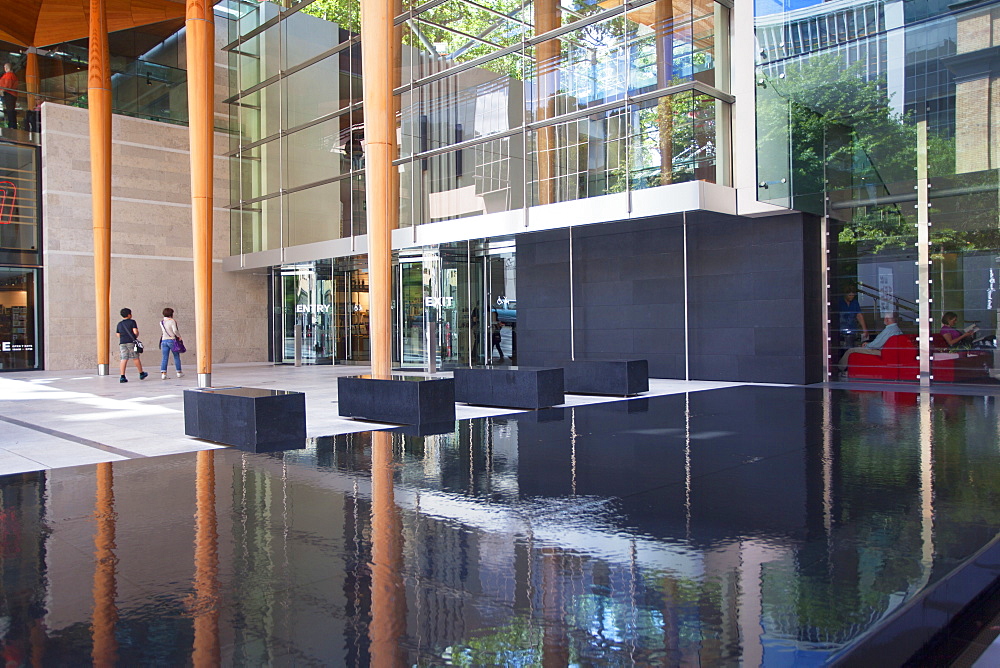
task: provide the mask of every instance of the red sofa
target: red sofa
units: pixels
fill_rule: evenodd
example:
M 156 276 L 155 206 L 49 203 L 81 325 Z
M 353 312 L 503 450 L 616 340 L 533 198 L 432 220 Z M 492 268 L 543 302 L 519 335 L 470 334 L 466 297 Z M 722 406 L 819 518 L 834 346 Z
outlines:
M 889 338 L 879 355 L 852 352 L 848 358 L 848 377 L 852 380 L 879 380 L 916 382 L 919 370 L 918 351 L 914 336 L 898 335 Z M 935 382 L 957 382 L 979 380 L 989 377 L 989 370 L 992 365 L 992 352 L 987 350 L 973 350 L 947 351 L 945 343 L 939 334 L 935 334 L 932 343 L 931 374 Z
M 848 377 L 852 380 L 866 379 L 873 380 L 904 381 L 917 381 L 919 367 L 917 359 L 918 351 L 912 336 L 904 335 L 897 335 L 889 338 L 881 350 L 881 355 L 876 355 L 858 352 L 851 353 L 848 357 Z

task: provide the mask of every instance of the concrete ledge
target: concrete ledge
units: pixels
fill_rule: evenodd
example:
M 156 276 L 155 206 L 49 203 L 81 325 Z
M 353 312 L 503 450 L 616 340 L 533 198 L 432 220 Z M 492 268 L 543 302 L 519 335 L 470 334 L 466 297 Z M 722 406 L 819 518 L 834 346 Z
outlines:
M 415 425 L 455 421 L 455 384 L 453 378 L 432 378 L 398 375 L 393 375 L 388 379 L 377 379 L 367 376 L 343 376 L 338 378 L 338 406 L 340 415 L 378 422 Z
M 963 609 L 1000 580 L 1000 538 L 995 538 L 936 583 L 917 594 L 870 631 L 859 641 L 852 644 L 849 649 L 835 656 L 830 664 L 839 668 L 898 665 L 915 665 L 908 662 L 954 620 Z
M 634 359 L 630 360 L 583 360 L 564 362 L 565 393 L 629 396 L 649 391 L 648 372 L 648 361 L 643 359 Z
M 454 372 L 456 401 L 477 405 L 532 409 L 546 408 L 564 403 L 563 368 L 523 367 L 513 366 L 511 367 L 484 367 L 456 368 Z
M 305 394 L 301 392 L 244 387 L 185 389 L 184 396 L 185 433 L 189 436 L 254 452 L 266 452 L 305 447 L 306 429 L 305 406 Z

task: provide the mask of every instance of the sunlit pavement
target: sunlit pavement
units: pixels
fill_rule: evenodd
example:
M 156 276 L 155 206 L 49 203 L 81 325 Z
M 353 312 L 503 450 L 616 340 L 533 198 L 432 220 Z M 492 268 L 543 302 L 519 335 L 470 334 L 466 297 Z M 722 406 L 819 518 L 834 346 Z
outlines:
M 146 380 L 140 381 L 131 368 L 129 382 L 121 385 L 117 375 L 100 376 L 88 371 L 42 371 L 0 373 L 0 475 L 205 450 L 223 447 L 184 435 L 183 390 L 197 387 L 197 374 L 190 369 L 184 377 L 161 380 L 155 367 Z M 214 386 L 243 386 L 300 391 L 306 394 L 307 434 L 309 438 L 395 427 L 339 417 L 337 407 L 337 376 L 369 373 L 370 368 L 358 366 L 276 366 L 269 364 L 213 366 Z M 650 379 L 650 391 L 642 396 L 655 396 L 732 387 L 741 383 Z M 458 420 L 520 412 L 458 404 L 455 413 Z M 567 395 L 565 405 L 570 406 L 621 400 L 614 397 Z

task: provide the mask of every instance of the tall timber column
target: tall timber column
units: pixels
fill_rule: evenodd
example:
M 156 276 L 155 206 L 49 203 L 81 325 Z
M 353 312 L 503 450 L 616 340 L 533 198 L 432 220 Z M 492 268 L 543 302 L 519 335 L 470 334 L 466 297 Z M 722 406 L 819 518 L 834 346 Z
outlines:
M 38 102 L 37 96 L 40 88 L 39 65 L 37 50 L 35 47 L 30 47 L 26 53 L 26 67 L 25 80 L 27 96 L 27 104 L 26 119 L 31 115 L 35 115 L 35 128 L 39 127 L 40 119 L 37 118 L 36 109 Z
M 399 203 L 394 198 L 392 159 L 395 145 L 395 120 L 392 82 L 394 65 L 385 53 L 395 33 L 393 26 L 393 0 L 361 0 L 362 65 L 365 138 L 365 172 L 368 242 L 371 362 L 373 378 L 388 379 L 391 371 L 391 229 Z M 399 51 L 389 48 L 389 54 L 393 56 Z
M 554 118 L 557 113 L 556 105 L 558 84 L 559 61 L 561 50 L 561 42 L 557 39 L 550 39 L 536 46 L 536 122 Z M 556 126 L 548 125 L 537 130 L 537 175 L 539 204 L 547 204 L 556 202 Z M 535 0 L 535 34 L 540 35 L 561 26 L 561 18 L 558 0 Z
M 214 128 L 214 24 L 211 5 L 205 0 L 186 0 L 186 23 L 189 127 L 190 145 L 196 333 L 198 380 L 198 387 L 211 387 L 212 326 L 213 192 Z
M 664 88 L 670 85 L 673 79 L 673 0 L 657 0 L 654 7 L 654 32 L 656 41 L 657 87 Z M 660 140 L 661 179 L 660 185 L 673 183 L 673 96 L 667 96 L 659 99 L 657 103 L 657 111 Z
M 105 0 L 90 0 L 89 9 L 88 115 L 89 119 L 92 196 L 92 219 L 94 252 L 96 350 L 99 375 L 108 375 L 110 367 L 109 335 L 110 331 L 111 239 L 111 101 L 109 49 Z

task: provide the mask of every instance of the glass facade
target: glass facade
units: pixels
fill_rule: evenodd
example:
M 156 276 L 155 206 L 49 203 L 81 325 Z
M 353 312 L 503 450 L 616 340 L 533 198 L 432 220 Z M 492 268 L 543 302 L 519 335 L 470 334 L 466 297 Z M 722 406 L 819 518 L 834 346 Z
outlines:
M 396 21 L 399 49 L 387 49 L 386 57 L 394 58 L 399 209 L 398 227 L 405 228 L 696 180 L 730 185 L 729 4 L 703 0 L 528 2 L 448 0 L 434 3 L 403 3 Z M 359 2 L 317 0 L 298 3 L 228 3 L 241 16 L 230 24 L 232 144 L 231 254 L 249 254 L 354 237 L 366 233 L 364 150 Z M 516 299 L 512 240 L 482 239 L 471 222 L 448 243 L 398 252 L 394 305 L 396 360 L 403 366 L 487 363 L 493 359 L 516 359 Z M 295 322 L 304 318 L 285 284 L 301 265 L 275 267 L 275 358 L 288 361 Z M 351 310 L 329 329 L 339 334 L 321 344 L 338 361 L 367 361 L 367 351 L 347 333 L 357 315 Z M 362 301 L 336 286 L 318 307 L 330 310 L 364 308 Z M 331 264 L 335 283 L 339 267 L 354 260 L 316 256 L 308 265 L 312 282 Z M 324 358 L 307 351 L 301 360 L 322 363 Z M 317 295 L 323 290 L 311 286 L 301 294 Z
M 556 3 L 549 0 L 484 4 L 455 0 L 407 11 L 400 79 L 400 226 L 404 227 L 694 180 L 729 184 L 728 95 L 728 7 L 714 2 L 669 3 L 658 0 L 626 6 L 615 2 Z
M 40 293 L 40 227 L 38 191 L 38 151 L 37 147 L 0 142 L 0 371 L 36 369 L 41 368 Z
M 990 65 L 1000 32 L 1000 3 L 986 2 L 949 5 L 937 2 L 909 3 L 862 0 L 789 7 L 776 3 L 757 3 L 756 35 L 759 46 L 757 77 L 758 199 L 816 214 L 826 223 L 829 349 L 829 372 L 834 377 L 842 371 L 844 351 L 881 332 L 893 315 L 913 347 L 895 374 L 880 368 L 881 379 L 915 381 L 920 375 L 933 380 L 980 382 L 997 377 L 996 338 L 1000 308 L 997 293 L 1000 264 L 1000 182 L 998 178 L 1000 99 L 996 95 L 999 74 Z M 847 364 L 848 377 L 866 373 Z
M 113 113 L 171 123 L 186 124 L 188 118 L 183 21 L 172 21 L 151 26 L 112 33 L 109 37 L 110 60 Z M 27 56 L 22 53 L 0 51 L 0 62 L 11 62 L 19 82 L 17 104 L 18 128 L 38 132 L 36 119 L 38 104 L 50 102 L 80 107 L 87 107 L 88 39 L 82 39 L 37 50 L 39 82 L 37 90 L 29 98 L 26 85 Z

